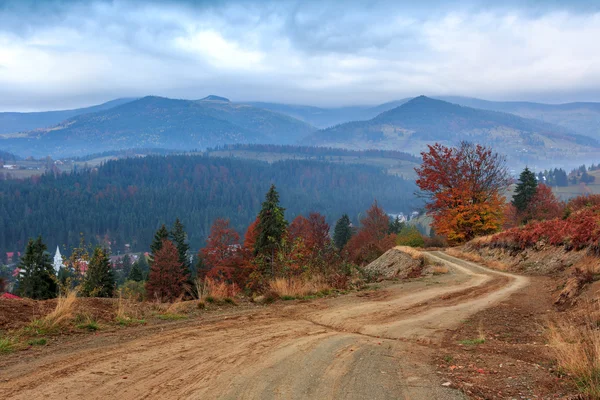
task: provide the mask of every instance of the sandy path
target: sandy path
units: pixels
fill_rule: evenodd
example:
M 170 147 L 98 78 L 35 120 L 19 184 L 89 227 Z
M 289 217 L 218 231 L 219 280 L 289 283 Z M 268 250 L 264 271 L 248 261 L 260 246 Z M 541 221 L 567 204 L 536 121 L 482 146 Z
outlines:
M 82 343 L 52 350 L 37 359 L 14 363 L 0 371 L 0 398 L 29 399 L 214 399 L 463 399 L 462 393 L 442 386 L 429 361 L 438 348 L 442 331 L 452 328 L 470 315 L 503 299 L 527 285 L 527 278 L 493 271 L 434 251 L 428 256 L 449 266 L 452 273 L 393 285 L 373 293 L 361 293 L 308 303 L 270 306 L 261 311 L 208 321 L 193 320 L 159 329 L 141 329 L 133 336 L 125 331 L 89 338 Z

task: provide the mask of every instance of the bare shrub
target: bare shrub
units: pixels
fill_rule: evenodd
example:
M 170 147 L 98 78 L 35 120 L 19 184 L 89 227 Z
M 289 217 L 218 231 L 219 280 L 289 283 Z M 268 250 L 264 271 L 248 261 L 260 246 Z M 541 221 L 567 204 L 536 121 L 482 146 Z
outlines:
M 330 289 L 330 287 L 322 276 L 314 276 L 309 279 L 304 279 L 301 277 L 294 276 L 289 278 L 277 278 L 269 282 L 269 288 L 280 297 L 284 298 L 287 297 L 301 297 L 316 293 Z
M 240 288 L 234 283 L 229 283 L 222 281 L 209 278 L 202 280 L 196 280 L 196 289 L 199 300 L 204 300 L 210 298 L 217 300 L 222 300 L 228 298 L 234 298 L 241 292 Z

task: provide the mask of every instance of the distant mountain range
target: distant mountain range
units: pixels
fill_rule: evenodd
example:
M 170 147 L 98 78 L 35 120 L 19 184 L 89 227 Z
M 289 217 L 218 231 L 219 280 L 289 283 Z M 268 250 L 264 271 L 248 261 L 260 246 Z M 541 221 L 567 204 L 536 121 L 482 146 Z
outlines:
M 199 101 L 179 100 L 150 96 L 124 103 L 98 112 L 84 113 L 68 119 L 48 128 L 39 129 L 18 135 L 5 135 L 5 140 L 0 142 L 0 147 L 13 153 L 40 156 L 51 154 L 56 157 L 71 156 L 130 148 L 165 148 L 179 150 L 189 150 L 234 143 L 259 143 L 292 144 L 316 131 L 311 125 L 283 114 L 242 104 L 233 104 L 226 99 L 216 96 L 210 96 Z
M 134 98 L 123 98 L 113 100 L 102 104 L 89 107 L 69 110 L 38 112 L 0 112 L 0 134 L 17 133 L 43 128 L 55 125 L 65 120 L 79 115 L 106 110 L 135 100 Z
M 414 152 L 422 151 L 427 143 L 440 142 L 452 145 L 464 140 L 491 145 L 497 150 L 517 159 L 524 160 L 535 160 L 572 157 L 576 154 L 596 151 L 599 144 L 595 139 L 575 133 L 567 128 L 537 120 L 523 118 L 512 114 L 466 107 L 440 100 L 420 96 L 390 110 L 384 112 L 369 120 L 350 122 L 315 132 L 307 142 L 315 145 L 361 149 L 369 148 L 392 149 Z
M 498 150 L 524 161 L 569 157 L 596 152 L 600 135 L 600 103 L 574 103 L 559 105 L 519 102 L 495 102 L 471 98 L 457 97 L 403 99 L 375 106 L 358 106 L 330 108 L 255 102 L 246 103 L 232 102 L 221 96 L 211 95 L 199 100 L 179 100 L 153 96 L 115 100 L 96 106 L 80 109 L 34 113 L 0 113 L 0 149 L 22 156 L 82 156 L 86 154 L 134 148 L 160 148 L 176 150 L 202 149 L 227 144 L 253 143 L 274 144 L 308 144 L 357 149 L 373 148 L 406 151 L 417 153 L 434 140 L 454 145 L 461 140 L 471 140 L 492 145 Z

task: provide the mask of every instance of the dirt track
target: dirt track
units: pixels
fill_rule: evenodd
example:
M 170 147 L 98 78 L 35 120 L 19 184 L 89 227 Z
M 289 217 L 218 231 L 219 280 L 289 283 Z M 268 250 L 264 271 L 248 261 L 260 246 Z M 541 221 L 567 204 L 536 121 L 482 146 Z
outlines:
M 430 278 L 395 284 L 381 290 L 304 303 L 274 305 L 257 312 L 241 312 L 237 315 L 206 320 L 193 320 L 158 328 L 152 327 L 102 334 L 47 351 L 40 358 L 11 363 L 0 371 L 0 398 L 29 399 L 166 399 L 463 399 L 463 394 L 445 386 L 430 364 L 445 330 L 453 328 L 470 315 L 494 304 L 527 285 L 527 278 L 493 271 L 434 251 L 427 256 L 449 265 L 451 273 Z

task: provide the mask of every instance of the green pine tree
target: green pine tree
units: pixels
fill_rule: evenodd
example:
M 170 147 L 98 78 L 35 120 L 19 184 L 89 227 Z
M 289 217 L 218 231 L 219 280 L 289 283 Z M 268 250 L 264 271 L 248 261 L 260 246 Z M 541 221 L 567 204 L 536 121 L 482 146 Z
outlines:
M 388 233 L 393 234 L 397 234 L 401 231 L 404 226 L 404 223 L 400 221 L 399 215 L 398 217 L 397 215 L 395 219 L 390 219 Z
M 138 262 L 135 262 L 132 266 L 128 276 L 127 279 L 128 280 L 139 282 L 143 281 L 143 273 Z
M 524 212 L 531 200 L 535 194 L 537 189 L 537 182 L 535 174 L 526 167 L 520 175 L 519 180 L 517 184 L 513 198 L 512 203 L 519 212 Z
M 334 234 L 333 238 L 335 246 L 340 250 L 342 250 L 352 236 L 352 232 L 351 223 L 349 218 L 347 214 L 344 214 L 336 223 L 334 230 Z
M 184 225 L 180 222 L 179 218 L 177 218 L 171 231 L 170 235 L 174 244 L 178 250 L 179 260 L 182 266 L 182 271 L 184 275 L 191 279 L 189 258 L 188 254 L 189 250 L 189 245 L 187 242 L 187 234 L 185 231 Z
M 258 216 L 259 220 L 257 227 L 259 233 L 256 240 L 254 252 L 256 256 L 261 256 L 269 260 L 271 265 L 271 274 L 274 274 L 274 265 L 275 253 L 281 244 L 287 227 L 287 222 L 284 216 L 285 209 L 279 206 L 279 196 L 276 190 L 275 185 L 271 185 Z
M 147 279 L 149 272 L 149 265 L 147 261 L 146 257 L 144 253 L 141 253 L 137 263 L 142 273 L 143 279 L 143 280 L 147 280 Z
M 82 294 L 89 297 L 111 297 L 114 295 L 115 283 L 115 279 L 114 272 L 109 259 L 108 251 L 97 246 L 94 250 L 88 266 L 85 278 L 83 284 Z
M 153 257 L 162 247 L 163 242 L 165 239 L 169 239 L 169 233 L 165 225 L 166 224 L 162 224 L 155 234 L 152 244 L 150 246 L 151 253 L 150 260 L 152 262 Z
M 21 258 L 19 266 L 21 273 L 18 280 L 19 294 L 22 296 L 34 299 L 47 299 L 56 297 L 58 290 L 58 283 L 52 263 L 50 255 L 47 251 L 47 247 L 42 241 L 41 235 L 36 239 L 29 239 L 24 256 Z

